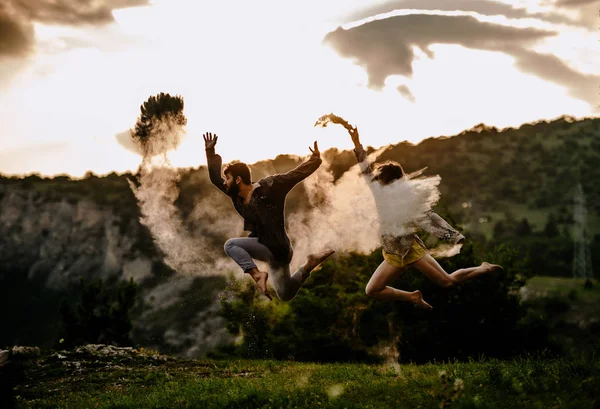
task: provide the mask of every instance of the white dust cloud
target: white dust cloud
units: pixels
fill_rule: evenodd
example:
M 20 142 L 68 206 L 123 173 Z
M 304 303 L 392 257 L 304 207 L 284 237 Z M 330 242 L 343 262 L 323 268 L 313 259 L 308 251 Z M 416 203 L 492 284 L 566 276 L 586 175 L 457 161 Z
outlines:
M 429 251 L 430 255 L 435 258 L 446 258 L 451 257 L 459 253 L 462 247 L 462 244 L 456 244 L 442 243 Z
M 418 231 L 425 214 L 438 202 L 440 195 L 438 188 L 441 180 L 440 176 L 419 177 L 412 179 L 403 178 L 384 186 L 363 176 L 360 164 L 355 165 L 334 183 L 333 176 L 326 170 L 329 164 L 323 163 L 319 169 L 303 182 L 312 206 L 311 211 L 289 215 L 289 231 L 294 248 L 294 259 L 300 263 L 306 255 L 330 248 L 334 249 L 338 252 L 355 252 L 365 254 L 370 253 L 382 245 L 382 235 L 401 236 Z M 443 245 L 431 251 L 435 256 L 444 257 L 459 253 L 461 245 Z M 370 163 L 388 148 L 384 147 L 372 153 L 367 159 Z
M 184 223 L 175 202 L 179 195 L 177 184 L 180 179 L 180 172 L 172 166 L 167 157 L 167 152 L 177 148 L 183 132 L 182 127 L 164 126 L 155 126 L 155 133 L 147 141 L 143 152 L 150 152 L 143 157 L 139 177 L 139 186 L 130 185 L 138 201 L 142 215 L 141 222 L 148 227 L 157 245 L 164 254 L 164 262 L 180 274 L 198 276 L 219 274 L 225 271 L 237 271 L 234 264 L 225 256 L 222 247 L 216 246 L 209 238 L 209 234 L 194 234 Z M 234 223 L 230 221 L 211 223 L 207 220 L 203 225 L 200 219 L 209 215 L 211 207 L 204 200 L 195 206 L 192 216 L 200 226 L 210 231 L 214 234 L 225 231 L 233 231 Z

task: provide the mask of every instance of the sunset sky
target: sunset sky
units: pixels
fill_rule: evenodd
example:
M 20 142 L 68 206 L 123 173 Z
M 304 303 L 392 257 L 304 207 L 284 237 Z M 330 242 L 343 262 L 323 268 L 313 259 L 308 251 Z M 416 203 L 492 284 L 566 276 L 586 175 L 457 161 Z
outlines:
M 179 149 L 169 156 L 175 166 L 198 166 L 205 163 L 202 133 L 208 131 L 219 134 L 217 150 L 226 162 L 235 159 L 252 162 L 282 153 L 307 155 L 312 142 L 317 139 L 322 150 L 335 146 L 346 150 L 353 146 L 341 128 L 313 129 L 317 117 L 333 111 L 359 126 L 364 144 L 376 147 L 405 140 L 415 143 L 429 136 L 451 135 L 482 122 L 502 128 L 567 114 L 577 117 L 598 115 L 600 102 L 600 0 L 528 0 L 496 1 L 474 0 L 307 0 L 303 1 L 97 0 L 3 0 L 0 4 L 0 174 L 83 175 L 88 169 L 98 174 L 136 170 L 142 158 L 128 147 L 126 131 L 134 126 L 142 102 L 161 91 L 184 96 L 188 131 Z

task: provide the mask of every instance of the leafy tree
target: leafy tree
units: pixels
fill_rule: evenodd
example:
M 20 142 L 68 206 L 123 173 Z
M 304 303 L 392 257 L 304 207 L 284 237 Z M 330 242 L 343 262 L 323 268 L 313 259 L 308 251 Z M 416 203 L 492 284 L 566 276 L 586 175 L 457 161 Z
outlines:
M 504 236 L 507 232 L 507 229 L 503 220 L 498 220 L 494 225 L 494 230 L 493 228 L 494 236 L 495 238 L 499 238 Z
M 517 236 L 521 237 L 528 236 L 530 235 L 532 231 L 529 222 L 527 218 L 523 218 L 519 224 L 518 224 L 515 232 Z
M 545 236 L 550 238 L 558 236 L 560 234 L 557 222 L 556 217 L 554 213 L 550 213 L 547 219 L 546 226 L 545 224 L 544 232 Z
M 565 225 L 564 227 L 563 225 L 563 229 L 561 234 L 562 236 L 563 237 L 567 239 L 571 239 L 571 236 L 569 228 Z
M 163 153 L 170 149 L 176 148 L 179 143 L 179 132 L 187 123 L 187 119 L 183 113 L 184 105 L 183 97 L 177 95 L 173 96 L 167 93 L 159 93 L 158 95 L 149 97 L 140 107 L 141 114 L 136 123 L 132 136 L 134 140 L 138 142 L 145 157 Z

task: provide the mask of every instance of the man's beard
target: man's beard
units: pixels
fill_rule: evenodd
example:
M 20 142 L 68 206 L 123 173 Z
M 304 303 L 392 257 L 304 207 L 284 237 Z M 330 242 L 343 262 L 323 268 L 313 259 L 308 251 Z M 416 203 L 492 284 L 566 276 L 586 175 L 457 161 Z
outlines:
M 239 186 L 235 183 L 230 186 L 226 188 L 226 192 L 231 198 L 235 198 L 239 193 Z

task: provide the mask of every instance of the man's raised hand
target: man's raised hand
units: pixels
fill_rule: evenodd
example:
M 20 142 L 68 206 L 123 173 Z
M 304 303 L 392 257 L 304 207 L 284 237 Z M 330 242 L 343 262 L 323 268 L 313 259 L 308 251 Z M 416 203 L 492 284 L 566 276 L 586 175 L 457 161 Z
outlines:
M 204 133 L 203 136 L 205 143 L 205 149 L 207 149 L 214 148 L 216 145 L 218 137 L 216 134 L 214 135 L 211 133 Z
M 315 141 L 314 144 L 314 148 L 309 147 L 309 149 L 311 152 L 313 156 L 315 156 L 319 157 L 320 155 L 319 149 L 318 148 L 317 141 Z

